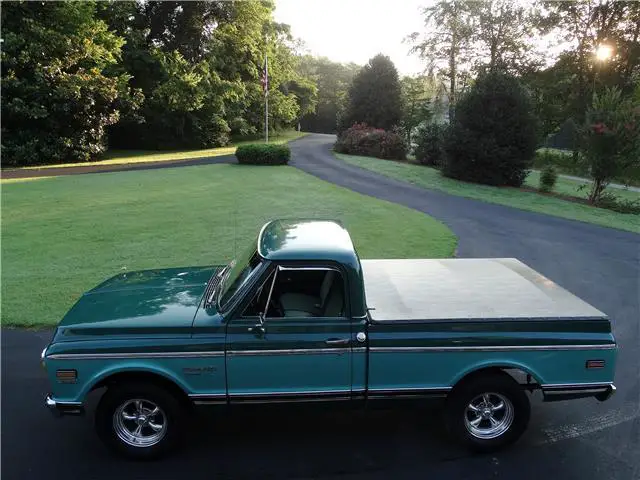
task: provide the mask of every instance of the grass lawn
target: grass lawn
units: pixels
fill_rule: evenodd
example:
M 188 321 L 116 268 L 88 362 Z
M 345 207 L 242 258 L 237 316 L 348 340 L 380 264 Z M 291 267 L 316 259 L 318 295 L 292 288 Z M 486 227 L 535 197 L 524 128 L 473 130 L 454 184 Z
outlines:
M 557 193 L 574 196 L 587 199 L 591 182 L 587 181 L 576 181 L 576 180 L 559 177 L 554 187 L 553 191 Z M 633 201 L 634 200 L 640 200 L 640 192 L 619 188 L 609 187 L 606 191 L 611 193 L 622 199 Z M 535 188 L 539 188 L 540 172 L 538 171 L 531 171 L 525 181 L 525 186 Z M 579 186 L 587 185 L 585 189 L 578 190 Z
M 234 142 L 230 146 L 208 149 L 195 150 L 187 151 L 183 150 L 177 151 L 163 151 L 125 150 L 110 150 L 103 155 L 100 160 L 89 162 L 61 164 L 57 164 L 23 167 L 26 169 L 35 169 L 69 167 L 100 165 L 115 165 L 167 161 L 185 160 L 197 158 L 218 156 L 234 154 L 237 146 L 249 143 L 263 142 L 263 139 L 258 138 L 251 140 L 246 140 Z M 308 133 L 293 131 L 280 132 L 269 139 L 269 143 L 278 144 L 286 143 L 306 135 Z
M 624 214 L 573 202 L 533 192 L 528 192 L 513 188 L 501 188 L 462 182 L 444 177 L 435 169 L 415 164 L 383 160 L 377 158 L 335 154 L 338 158 L 356 166 L 374 171 L 381 174 L 426 188 L 443 191 L 451 194 L 522 209 L 595 224 L 608 227 L 640 233 L 640 215 Z M 557 188 L 570 190 L 574 187 L 570 183 L 579 184 L 566 179 L 560 179 Z M 638 192 L 611 190 L 615 193 L 619 193 L 627 198 L 640 198 Z M 533 179 L 533 186 L 537 187 L 537 180 Z
M 360 255 L 365 258 L 448 257 L 454 253 L 456 238 L 445 225 L 419 212 L 342 189 L 287 166 L 260 167 L 233 165 L 209 165 L 203 166 L 155 170 L 52 177 L 24 183 L 11 183 L 2 186 L 2 325 L 54 325 L 83 292 L 105 279 L 122 271 L 173 266 L 204 265 L 226 262 L 253 240 L 263 222 L 276 217 L 328 217 L 342 220 L 351 233 Z
M 536 153 L 543 154 L 534 156 L 534 168 L 540 170 L 550 158 L 545 159 L 544 154 L 548 153 L 552 154 L 551 159 L 558 172 L 583 178 L 588 177 L 588 169 L 583 165 L 576 165 L 572 159 L 573 152 L 569 150 L 563 150 L 543 147 L 538 149 Z M 612 182 L 625 185 L 627 184 L 638 187 L 640 186 L 640 168 L 635 167 L 624 176 L 620 178 L 615 178 Z

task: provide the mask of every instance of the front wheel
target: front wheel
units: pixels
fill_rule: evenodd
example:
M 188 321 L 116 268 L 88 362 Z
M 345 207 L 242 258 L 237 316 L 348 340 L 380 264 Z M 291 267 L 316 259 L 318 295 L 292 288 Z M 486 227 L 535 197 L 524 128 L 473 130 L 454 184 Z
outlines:
M 450 432 L 458 441 L 471 450 L 483 452 L 495 451 L 513 443 L 520 437 L 527 427 L 530 416 L 530 403 L 522 387 L 508 374 L 501 372 L 480 375 L 473 377 L 454 388 L 447 402 L 447 425 Z
M 103 396 L 96 409 L 95 420 L 96 431 L 105 444 L 116 452 L 133 459 L 148 459 L 155 458 L 167 453 L 178 445 L 182 435 L 185 418 L 180 402 L 171 394 L 162 388 L 150 383 L 127 383 L 112 385 Z

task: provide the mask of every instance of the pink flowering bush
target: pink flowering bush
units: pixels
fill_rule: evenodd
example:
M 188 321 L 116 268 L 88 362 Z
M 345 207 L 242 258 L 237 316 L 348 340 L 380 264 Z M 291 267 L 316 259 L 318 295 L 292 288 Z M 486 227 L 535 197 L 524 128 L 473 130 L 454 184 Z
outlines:
M 340 134 L 334 148 L 336 152 L 348 154 L 368 156 L 386 159 L 404 160 L 406 157 L 406 147 L 403 137 L 397 133 L 371 127 L 361 123 L 357 123 Z
M 640 108 L 629 100 L 623 99 L 619 90 L 614 88 L 606 90 L 602 95 L 594 95 L 593 104 L 587 115 L 586 123 L 581 131 L 580 146 L 581 156 L 586 163 L 593 181 L 588 201 L 593 204 L 598 204 L 606 187 L 614 177 L 623 177 L 631 168 L 638 168 L 640 161 Z

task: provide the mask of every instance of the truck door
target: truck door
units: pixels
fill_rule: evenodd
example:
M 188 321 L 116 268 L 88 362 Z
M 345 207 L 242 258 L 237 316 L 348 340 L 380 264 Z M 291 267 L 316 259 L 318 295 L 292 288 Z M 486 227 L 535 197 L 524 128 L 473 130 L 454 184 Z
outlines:
M 228 392 L 230 402 L 259 401 L 347 400 L 351 398 L 352 378 L 352 335 L 344 277 L 338 268 L 329 266 L 273 266 L 246 308 L 230 320 L 227 328 L 226 353 Z

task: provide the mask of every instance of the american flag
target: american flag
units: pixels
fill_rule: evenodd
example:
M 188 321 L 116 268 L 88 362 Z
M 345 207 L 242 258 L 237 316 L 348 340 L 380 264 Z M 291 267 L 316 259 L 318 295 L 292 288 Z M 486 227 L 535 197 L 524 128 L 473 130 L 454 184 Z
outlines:
M 263 90 L 265 96 L 268 96 L 269 81 L 268 76 L 268 62 L 266 54 L 265 56 L 264 67 L 261 76 L 261 82 Z

